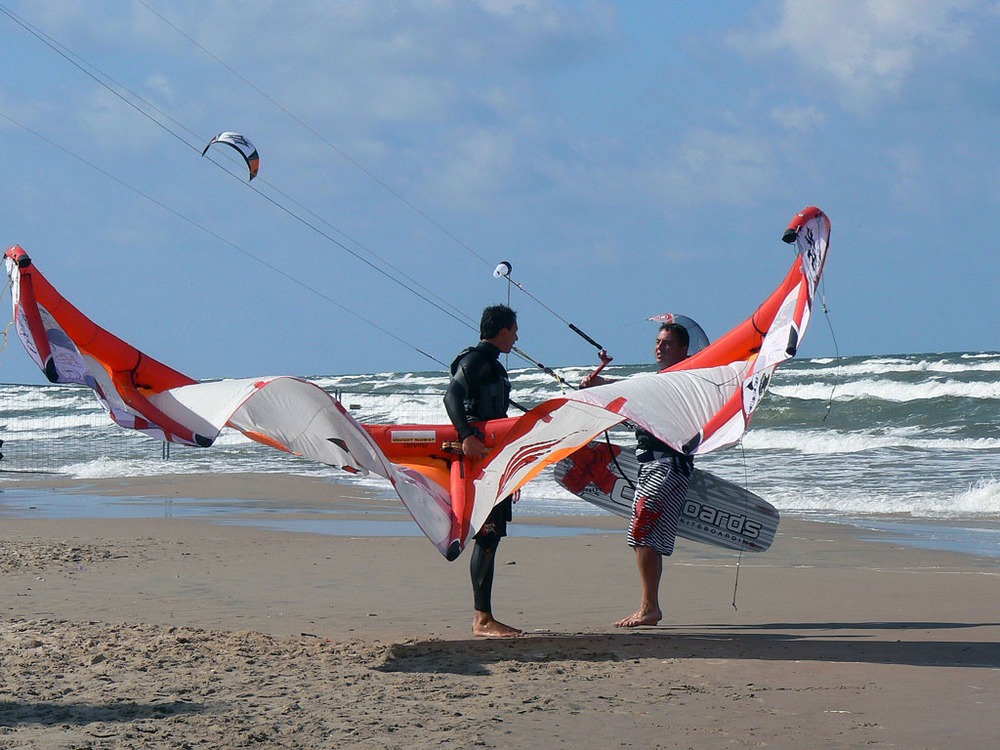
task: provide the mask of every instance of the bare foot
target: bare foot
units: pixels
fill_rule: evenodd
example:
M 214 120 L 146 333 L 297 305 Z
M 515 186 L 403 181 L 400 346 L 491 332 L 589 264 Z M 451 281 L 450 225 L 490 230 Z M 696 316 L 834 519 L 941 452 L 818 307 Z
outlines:
M 640 609 L 634 613 L 614 623 L 614 627 L 632 627 L 656 625 L 662 618 L 662 613 L 658 608 L 653 610 Z
M 522 635 L 522 631 L 502 623 L 493 618 L 492 613 L 481 612 L 477 610 L 474 615 L 473 626 L 473 634 L 478 637 L 499 638 L 505 638 L 518 637 Z

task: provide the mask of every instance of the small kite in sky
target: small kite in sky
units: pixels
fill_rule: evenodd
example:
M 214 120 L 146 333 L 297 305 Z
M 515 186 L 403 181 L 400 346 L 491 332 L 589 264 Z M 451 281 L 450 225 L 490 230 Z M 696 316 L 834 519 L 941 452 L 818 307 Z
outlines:
M 223 143 L 228 145 L 240 152 L 246 163 L 249 170 L 249 180 L 251 181 L 257 175 L 259 167 L 259 157 L 256 149 L 252 142 L 244 136 L 238 133 L 232 132 L 224 132 L 212 138 L 202 151 L 202 157 L 214 143 Z

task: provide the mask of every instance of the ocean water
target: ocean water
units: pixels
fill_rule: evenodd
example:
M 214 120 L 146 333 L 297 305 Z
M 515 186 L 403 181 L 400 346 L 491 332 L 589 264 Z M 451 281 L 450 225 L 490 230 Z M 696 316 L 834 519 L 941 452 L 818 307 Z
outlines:
M 1000 525 L 1000 353 L 950 353 L 790 360 L 779 368 L 742 444 L 697 459 L 699 466 L 751 489 L 775 505 L 786 516 L 853 522 L 873 528 L 888 521 L 946 525 L 988 535 Z M 20 478 L 53 475 L 81 479 L 205 472 L 265 472 L 321 476 L 345 482 L 361 482 L 387 499 L 394 497 L 388 483 L 378 477 L 356 478 L 326 466 L 260 446 L 229 430 L 209 450 L 164 444 L 114 426 L 87 389 L 70 386 L 0 385 L 1 487 L 14 488 Z M 360 421 L 376 423 L 446 423 L 441 397 L 448 380 L 443 372 L 403 372 L 315 377 L 310 379 L 340 398 Z M 541 515 L 604 513 L 559 488 L 548 471 L 524 488 L 517 512 Z M 513 398 L 527 407 L 560 393 L 558 382 L 535 369 L 512 369 Z M 560 368 L 560 374 L 572 384 L 592 370 L 592 366 Z M 611 366 L 606 371 L 614 378 L 645 371 L 647 366 Z M 611 434 L 618 443 L 633 444 L 630 432 L 623 430 Z M 1000 535 L 991 542 L 1000 554 Z

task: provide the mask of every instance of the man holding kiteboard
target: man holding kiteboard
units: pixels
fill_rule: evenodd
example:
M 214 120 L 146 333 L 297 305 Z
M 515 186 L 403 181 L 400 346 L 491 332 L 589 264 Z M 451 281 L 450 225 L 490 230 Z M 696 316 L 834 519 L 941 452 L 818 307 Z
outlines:
M 637 611 L 613 624 L 618 627 L 632 627 L 657 624 L 663 617 L 658 600 L 659 583 L 662 573 L 662 557 L 673 553 L 678 521 L 693 471 L 693 461 L 691 457 L 676 451 L 647 431 L 636 428 L 636 457 L 640 464 L 627 540 L 634 549 L 641 583 L 641 604 Z M 687 358 L 690 338 L 687 328 L 677 323 L 667 322 L 661 325 L 655 341 L 654 354 L 659 371 L 674 365 Z M 612 381 L 595 373 L 581 381 L 581 388 L 603 385 Z
M 483 442 L 485 435 L 472 423 L 506 417 L 510 402 L 510 382 L 506 371 L 498 356 L 511 352 L 517 340 L 517 320 L 515 311 L 504 305 L 495 305 L 483 309 L 480 326 L 481 340 L 478 345 L 462 351 L 451 365 L 451 378 L 444 400 L 448 416 L 458 432 L 463 454 L 477 460 L 490 453 Z M 484 637 L 515 637 L 521 635 L 521 631 L 496 620 L 492 615 L 491 598 L 496 550 L 502 537 L 506 536 L 506 526 L 512 516 L 512 497 L 507 497 L 493 508 L 487 519 L 474 537 L 475 543 L 471 554 L 470 569 L 474 599 L 473 634 Z

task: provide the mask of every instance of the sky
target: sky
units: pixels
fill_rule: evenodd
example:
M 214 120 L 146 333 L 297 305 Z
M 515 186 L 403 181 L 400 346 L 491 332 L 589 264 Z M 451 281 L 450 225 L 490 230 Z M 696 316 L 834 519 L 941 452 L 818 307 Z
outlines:
M 476 343 L 481 308 L 507 300 L 519 313 L 520 349 L 549 367 L 596 364 L 596 349 L 568 328 L 574 323 L 622 363 L 652 362 L 653 315 L 670 312 L 691 316 L 715 339 L 750 315 L 778 284 L 795 258 L 780 235 L 796 212 L 813 204 L 828 213 L 833 229 L 822 294 L 799 357 L 997 350 L 997 239 L 1000 215 L 1000 3 L 975 0 L 860 0 L 684 3 L 545 0 L 301 0 L 297 1 L 0 0 L 0 243 L 21 245 L 56 288 L 96 323 L 195 379 L 442 370 L 463 347 Z M 11 331 L 0 357 L 0 382 L 44 383 Z M 260 175 L 251 183 L 234 150 L 204 145 L 221 131 L 240 131 L 260 153 Z M 492 274 L 506 260 L 520 289 Z

